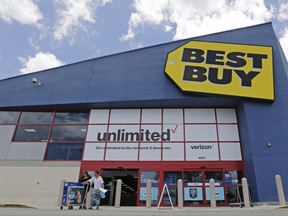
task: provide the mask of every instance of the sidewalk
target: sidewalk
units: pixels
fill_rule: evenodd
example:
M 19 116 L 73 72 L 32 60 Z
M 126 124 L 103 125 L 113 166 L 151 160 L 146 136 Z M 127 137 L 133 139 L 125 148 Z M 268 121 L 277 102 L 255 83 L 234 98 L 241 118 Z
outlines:
M 76 206 L 73 211 L 65 208 L 61 211 L 59 207 L 51 208 L 46 208 L 42 207 L 37 209 L 21 208 L 0 208 L 0 215 L 7 216 L 46 216 L 57 215 L 61 216 L 88 215 L 111 216 L 164 216 L 169 215 L 178 216 L 191 216 L 195 215 L 200 216 L 241 216 L 245 215 L 250 216 L 269 216 L 288 215 L 288 208 L 280 208 L 280 206 L 256 206 L 248 209 L 236 207 L 217 207 L 216 209 L 212 209 L 209 207 L 185 207 L 182 209 L 174 208 L 174 210 L 165 208 L 159 210 L 155 207 L 148 209 L 145 207 L 123 207 L 117 208 L 104 206 L 97 210 L 79 210 Z

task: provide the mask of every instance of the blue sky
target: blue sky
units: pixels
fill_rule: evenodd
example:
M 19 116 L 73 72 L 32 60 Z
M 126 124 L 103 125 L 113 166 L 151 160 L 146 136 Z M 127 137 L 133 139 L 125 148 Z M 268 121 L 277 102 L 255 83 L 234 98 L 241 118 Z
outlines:
M 0 0 L 0 30 L 1 34 L 0 47 L 0 79 L 11 77 L 84 60 L 153 45 L 191 37 L 243 27 L 271 21 L 287 58 L 288 58 L 288 0 L 165 0 Z

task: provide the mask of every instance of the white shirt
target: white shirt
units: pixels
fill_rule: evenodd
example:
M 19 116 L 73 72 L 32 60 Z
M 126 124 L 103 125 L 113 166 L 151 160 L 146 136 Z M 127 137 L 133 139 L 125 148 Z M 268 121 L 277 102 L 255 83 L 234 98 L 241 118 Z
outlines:
M 99 176 L 96 180 L 96 177 L 94 177 L 89 180 L 90 184 L 93 184 L 94 185 L 94 189 L 100 189 L 101 188 L 101 184 L 105 183 L 104 182 L 101 176 Z

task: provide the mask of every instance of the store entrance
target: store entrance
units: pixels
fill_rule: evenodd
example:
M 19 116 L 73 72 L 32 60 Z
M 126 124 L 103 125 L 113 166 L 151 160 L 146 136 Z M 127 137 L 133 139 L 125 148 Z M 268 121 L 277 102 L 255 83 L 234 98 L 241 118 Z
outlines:
M 210 185 L 209 181 L 212 177 L 215 181 L 216 204 L 220 205 L 225 205 L 225 200 L 223 180 L 223 172 L 220 170 L 186 170 L 188 171 L 184 171 L 184 202 L 187 206 L 187 204 L 191 206 L 206 206 L 210 205 Z
M 115 204 L 116 188 L 117 180 L 120 179 L 122 180 L 121 202 L 120 205 L 123 206 L 135 206 L 137 205 L 138 183 L 138 170 L 132 169 L 104 169 L 102 172 L 102 177 L 105 183 L 105 189 L 107 189 L 106 195 L 105 199 L 102 199 L 101 202 L 102 205 L 108 205 L 112 206 Z

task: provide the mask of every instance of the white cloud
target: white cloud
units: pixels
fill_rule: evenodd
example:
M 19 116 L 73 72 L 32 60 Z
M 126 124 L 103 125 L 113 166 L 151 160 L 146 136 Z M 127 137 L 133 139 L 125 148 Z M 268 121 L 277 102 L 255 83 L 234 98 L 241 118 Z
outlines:
M 173 33 L 174 39 L 179 39 L 196 36 L 222 31 L 234 28 L 238 28 L 255 24 L 262 23 L 269 20 L 272 16 L 272 8 L 267 8 L 264 3 L 264 0 L 239 0 L 235 1 L 227 0 L 204 0 L 200 1 L 196 0 L 156 0 L 134 0 L 132 5 L 133 11 L 131 14 L 128 24 L 128 29 L 127 34 L 121 36 L 120 40 L 125 41 L 132 40 L 136 35 L 140 31 L 147 25 L 157 26 L 163 28 L 163 32 L 168 30 Z
M 65 63 L 58 59 L 57 59 L 55 55 L 49 52 L 43 53 L 45 52 L 39 52 L 33 57 L 29 56 L 26 58 L 22 57 L 18 57 L 18 59 L 23 65 L 23 66 L 20 70 L 21 73 L 24 74 L 51 68 L 63 65 Z
M 283 34 L 280 39 L 280 43 L 285 54 L 287 60 L 288 58 L 288 27 L 286 27 Z
M 132 49 L 137 49 L 145 47 L 144 46 L 143 42 L 137 42 L 139 43 L 135 42 L 131 42 L 130 45 Z
M 57 9 L 58 20 L 55 29 L 54 34 L 55 40 L 61 41 L 65 37 L 69 36 L 73 41 L 73 37 L 79 29 L 86 30 L 84 23 L 94 23 L 96 22 L 95 18 L 96 14 L 95 14 L 98 7 L 104 6 L 113 0 L 83 0 L 79 1 L 75 0 L 54 0 L 59 6 L 60 4 L 60 9 Z
M 280 6 L 279 11 L 277 17 L 280 21 L 284 21 L 288 20 L 288 2 L 282 2 Z
M 1 0 L 0 13 L 0 19 L 1 19 L 9 23 L 13 22 L 14 21 L 18 22 L 22 24 L 35 26 L 39 28 L 41 27 L 39 21 L 43 19 L 43 15 L 41 11 L 39 9 L 37 5 L 33 0 Z

